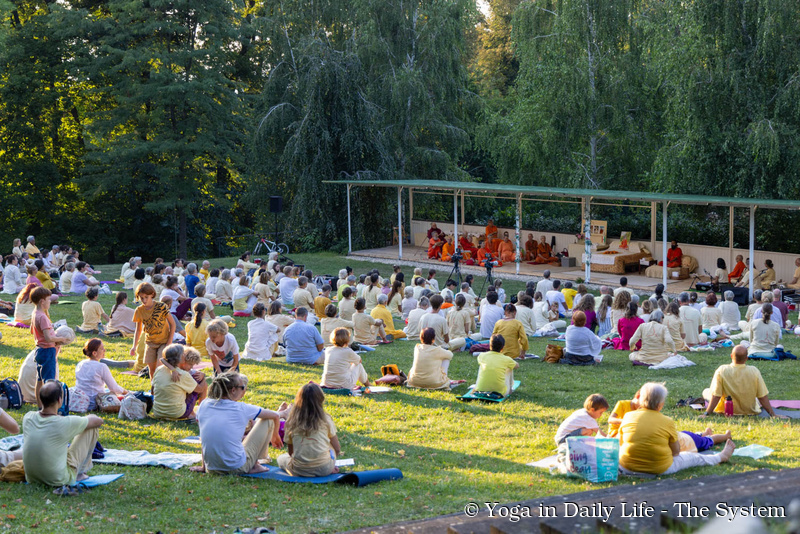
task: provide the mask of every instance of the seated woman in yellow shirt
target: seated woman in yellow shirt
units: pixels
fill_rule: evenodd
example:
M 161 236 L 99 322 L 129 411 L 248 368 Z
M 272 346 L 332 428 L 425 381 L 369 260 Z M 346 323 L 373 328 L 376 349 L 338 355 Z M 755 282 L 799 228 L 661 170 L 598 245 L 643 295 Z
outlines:
M 688 468 L 719 464 L 729 460 L 735 448 L 734 442 L 728 439 L 724 449 L 719 453 L 711 455 L 704 455 L 694 452 L 682 452 L 679 438 L 674 421 L 661 413 L 667 398 L 667 388 L 661 384 L 651 382 L 645 384 L 640 391 L 640 408 L 627 413 L 623 418 L 619 428 L 620 446 L 619 462 L 621 471 L 625 474 L 646 473 L 660 475 L 669 475 Z
M 52 292 L 56 289 L 56 284 L 51 278 L 49 274 L 44 267 L 44 262 L 40 258 L 34 262 L 34 264 L 38 270 L 35 276 L 40 280 L 43 286 L 48 289 Z
M 403 330 L 395 330 L 392 315 L 386 306 L 389 297 L 385 294 L 380 294 L 377 298 L 377 306 L 369 313 L 372 317 L 383 321 L 385 334 L 393 336 L 393 339 L 398 339 L 405 338 L 406 334 Z

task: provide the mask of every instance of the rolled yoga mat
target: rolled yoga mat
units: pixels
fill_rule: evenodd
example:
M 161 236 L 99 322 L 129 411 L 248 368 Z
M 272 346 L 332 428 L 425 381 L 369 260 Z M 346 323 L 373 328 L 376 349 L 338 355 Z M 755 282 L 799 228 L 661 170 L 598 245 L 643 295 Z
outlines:
M 242 475 L 248 477 L 276 480 L 284 482 L 299 483 L 324 484 L 333 482 L 343 484 L 351 484 L 359 487 L 387 480 L 396 480 L 404 478 L 402 472 L 396 468 L 383 469 L 334 474 L 322 477 L 300 477 L 290 475 L 283 470 L 273 466 L 266 466 L 269 470 L 261 473 Z

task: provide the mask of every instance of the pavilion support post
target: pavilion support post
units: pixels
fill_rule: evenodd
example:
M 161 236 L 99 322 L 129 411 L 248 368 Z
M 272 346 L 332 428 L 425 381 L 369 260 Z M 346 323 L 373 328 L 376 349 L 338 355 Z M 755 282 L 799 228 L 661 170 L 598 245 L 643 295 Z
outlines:
M 584 267 L 585 269 L 585 282 L 589 284 L 591 277 L 591 260 L 592 252 L 591 229 L 591 197 L 587 197 L 582 199 L 584 223 L 585 254 L 586 258 Z
M 518 193 L 517 198 L 516 223 L 515 229 L 516 243 L 516 252 L 515 257 L 516 269 L 516 273 L 518 276 L 520 269 L 521 256 L 520 247 L 521 216 L 522 204 L 522 195 Z
M 731 204 L 729 207 L 729 260 L 728 265 L 731 269 L 734 265 L 733 247 L 734 235 L 734 208 Z
M 650 248 L 651 252 L 655 252 L 655 246 L 657 238 L 657 202 L 651 202 L 651 246 Z
M 398 225 L 398 259 L 402 260 L 403 248 L 403 238 L 402 215 L 402 187 L 398 187 L 397 192 L 397 203 Z
M 756 209 L 755 205 L 750 207 L 749 222 L 749 257 L 748 264 L 749 274 L 748 272 L 749 280 L 749 298 L 752 299 L 754 290 L 753 283 L 754 285 L 754 239 L 755 219 L 754 217 Z
M 454 190 L 453 205 L 454 229 L 453 233 L 454 247 L 458 247 L 458 207 L 459 191 Z
M 465 193 L 463 189 L 461 192 L 461 213 L 460 215 L 462 228 L 465 224 Z
M 347 184 L 347 211 L 348 233 L 348 254 L 352 253 L 352 241 L 351 218 L 351 200 L 350 198 L 351 184 Z
M 663 264 L 662 275 L 662 282 L 666 291 L 667 286 L 668 270 L 667 252 L 668 248 L 667 223 L 668 202 L 663 200 L 662 205 L 662 260 Z

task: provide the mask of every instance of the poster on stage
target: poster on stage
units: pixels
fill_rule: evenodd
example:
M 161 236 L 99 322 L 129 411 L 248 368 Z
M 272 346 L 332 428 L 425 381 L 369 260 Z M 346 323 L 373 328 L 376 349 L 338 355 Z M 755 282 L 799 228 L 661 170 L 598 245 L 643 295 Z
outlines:
M 607 221 L 599 220 L 590 220 L 590 238 L 592 243 L 600 245 L 606 244 L 607 228 L 608 224 Z M 583 231 L 586 226 L 586 222 L 585 218 L 582 222 L 581 230 Z

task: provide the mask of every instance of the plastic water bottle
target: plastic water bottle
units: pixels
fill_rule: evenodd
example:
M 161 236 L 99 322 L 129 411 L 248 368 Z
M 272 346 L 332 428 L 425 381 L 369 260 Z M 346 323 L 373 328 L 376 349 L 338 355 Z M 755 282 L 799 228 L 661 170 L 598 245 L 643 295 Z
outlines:
M 734 412 L 732 397 L 731 396 L 727 396 L 725 401 L 724 410 L 725 416 L 728 417 L 733 416 Z

